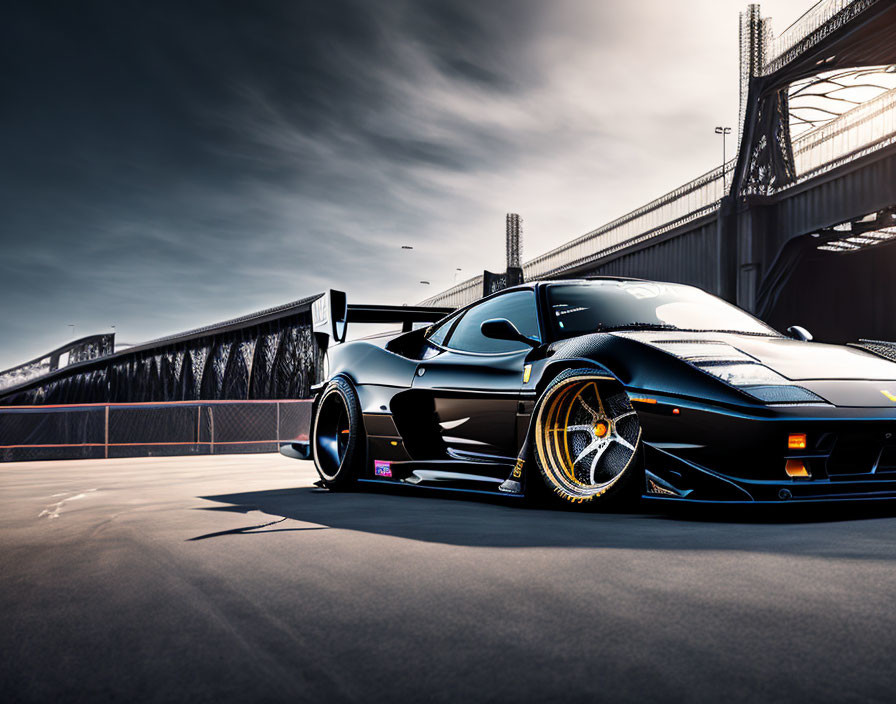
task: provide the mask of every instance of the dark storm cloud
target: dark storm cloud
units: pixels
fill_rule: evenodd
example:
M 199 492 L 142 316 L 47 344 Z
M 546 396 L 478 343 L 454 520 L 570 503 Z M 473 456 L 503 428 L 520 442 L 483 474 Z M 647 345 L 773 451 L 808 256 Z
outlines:
M 77 323 L 79 335 L 117 325 L 120 338 L 133 342 L 291 300 L 333 285 L 366 300 L 412 301 L 433 293 L 416 284 L 423 277 L 444 288 L 459 265 L 467 276 L 500 264 L 503 212 L 521 208 L 541 239 L 526 252 L 531 255 L 578 234 L 699 172 L 691 162 L 676 170 L 648 162 L 658 144 L 641 141 L 667 116 L 669 128 L 687 130 L 707 109 L 700 96 L 686 113 L 661 95 L 673 69 L 629 47 L 632 25 L 656 45 L 659 34 L 677 36 L 662 12 L 645 24 L 631 3 L 521 0 L 430 0 L 291 2 L 22 2 L 6 6 L 0 32 L 0 297 L 0 369 L 64 342 L 67 323 Z M 658 84 L 651 97 L 631 77 L 645 75 Z M 703 134 L 692 138 L 679 145 L 686 154 Z M 718 4 L 701 0 L 704 13 Z
M 5 78 L 0 138 L 5 161 L 0 192 L 2 212 L 3 364 L 10 363 L 38 344 L 55 345 L 69 321 L 80 322 L 83 333 L 113 323 L 140 336 L 232 314 L 251 306 L 296 297 L 335 282 L 355 263 L 355 277 L 376 266 L 377 242 L 345 233 L 374 218 L 408 229 L 419 212 L 391 212 L 388 203 L 401 188 L 398 171 L 407 164 L 459 171 L 474 167 L 501 139 L 470 129 L 470 141 L 452 143 L 413 125 L 409 102 L 422 66 L 433 65 L 446 81 L 468 82 L 500 92 L 513 86 L 504 69 L 525 59 L 500 43 L 502 25 L 524 27 L 533 10 L 516 2 L 513 14 L 503 4 L 430 2 L 382 4 L 341 0 L 337 2 L 171 3 L 19 3 L 7 18 L 0 49 Z

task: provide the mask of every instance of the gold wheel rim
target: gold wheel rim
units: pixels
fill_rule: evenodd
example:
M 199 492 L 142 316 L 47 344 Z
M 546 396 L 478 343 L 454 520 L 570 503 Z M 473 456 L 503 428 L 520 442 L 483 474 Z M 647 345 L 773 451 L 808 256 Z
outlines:
M 624 404 L 615 395 L 609 414 L 599 384 L 616 381 L 609 377 L 585 375 L 567 379 L 550 389 L 539 405 L 536 422 L 536 448 L 542 469 L 555 491 L 565 498 L 575 501 L 589 500 L 606 492 L 623 476 L 635 455 L 641 432 L 636 413 L 622 391 Z M 606 453 L 614 445 L 619 447 L 612 456 Z

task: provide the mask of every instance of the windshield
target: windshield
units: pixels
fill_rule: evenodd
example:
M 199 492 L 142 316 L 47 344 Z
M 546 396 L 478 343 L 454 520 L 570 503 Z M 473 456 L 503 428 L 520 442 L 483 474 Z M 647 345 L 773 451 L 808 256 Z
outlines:
M 777 332 L 738 308 L 694 287 L 664 283 L 608 280 L 583 283 L 550 285 L 547 291 L 550 323 L 554 340 L 595 332 L 625 329 L 676 329 L 694 331 L 720 331 L 779 336 Z

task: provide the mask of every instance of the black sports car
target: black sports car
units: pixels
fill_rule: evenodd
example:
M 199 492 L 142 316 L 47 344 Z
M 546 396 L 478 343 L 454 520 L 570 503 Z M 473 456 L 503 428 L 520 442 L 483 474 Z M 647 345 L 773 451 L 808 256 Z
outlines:
M 548 491 L 567 501 L 608 503 L 635 486 L 645 499 L 704 502 L 765 502 L 895 498 L 896 486 L 896 345 L 871 341 L 845 346 L 813 342 L 805 329 L 791 328 L 784 336 L 743 311 L 694 287 L 638 280 L 605 278 L 531 283 L 504 290 L 451 313 L 428 327 L 411 330 L 411 321 L 427 320 L 426 308 L 390 309 L 405 322 L 405 332 L 329 346 L 327 380 L 316 388 L 309 441 L 283 447 L 285 454 L 313 458 L 323 483 L 333 489 L 368 482 L 524 496 Z M 347 320 L 361 319 L 375 307 L 347 306 Z M 345 314 L 329 336 L 344 339 Z

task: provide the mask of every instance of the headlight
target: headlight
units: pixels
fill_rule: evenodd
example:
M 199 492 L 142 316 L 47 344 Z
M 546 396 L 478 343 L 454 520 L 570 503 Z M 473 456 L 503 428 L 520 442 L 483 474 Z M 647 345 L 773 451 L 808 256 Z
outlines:
M 742 390 L 754 397 L 768 404 L 804 404 L 809 403 L 830 405 L 826 400 L 806 388 L 794 385 L 775 385 L 771 386 L 755 386 L 742 388 Z
M 828 403 L 824 399 L 807 389 L 793 384 L 787 379 L 771 369 L 757 363 L 728 362 L 703 364 L 697 362 L 696 366 L 759 400 L 769 404 Z
M 702 363 L 698 361 L 694 363 L 698 368 L 715 376 L 727 383 L 734 386 L 769 385 L 788 384 L 787 379 L 767 367 L 757 363 L 730 362 L 710 363 Z

